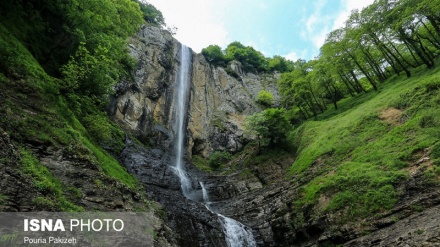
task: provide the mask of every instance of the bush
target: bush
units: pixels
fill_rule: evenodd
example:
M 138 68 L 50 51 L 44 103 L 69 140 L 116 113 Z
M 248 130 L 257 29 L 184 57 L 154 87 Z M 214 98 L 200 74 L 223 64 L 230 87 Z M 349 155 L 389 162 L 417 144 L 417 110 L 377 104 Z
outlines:
M 257 98 L 257 102 L 263 105 L 268 107 L 272 106 L 274 102 L 274 98 L 273 94 L 267 91 L 263 90 L 261 90 L 258 94 Z
M 114 152 L 118 154 L 122 151 L 125 146 L 124 141 L 125 136 L 123 132 L 116 126 L 104 115 L 93 114 L 95 115 L 89 115 L 84 118 L 83 122 L 84 126 L 88 131 L 92 138 L 103 147 Z
M 419 126 L 422 128 L 435 127 L 436 125 L 434 117 L 430 115 L 424 115 L 424 117 L 423 115 L 419 121 Z
M 211 45 L 206 48 L 203 48 L 202 50 L 202 54 L 206 59 L 209 63 L 220 66 L 225 67 L 228 61 L 225 56 L 223 52 L 219 46 L 217 45 Z
M 432 92 L 440 89 L 440 76 L 436 75 L 430 76 L 432 77 L 427 78 L 423 84 L 426 92 Z
M 248 117 L 246 121 L 246 130 L 251 134 L 256 135 L 259 140 L 263 143 L 263 146 L 268 145 L 277 145 L 284 144 L 288 130 L 292 127 L 286 117 L 286 110 L 283 108 L 269 108 L 260 113 L 256 113 Z
M 214 170 L 218 170 L 221 166 L 221 165 L 225 164 L 231 160 L 232 159 L 232 155 L 230 153 L 223 151 L 217 151 L 212 154 L 211 155 L 209 159 L 209 164 L 212 168 Z
M 435 144 L 432 148 L 430 155 L 431 159 L 440 159 L 440 143 L 436 143 L 438 144 Z

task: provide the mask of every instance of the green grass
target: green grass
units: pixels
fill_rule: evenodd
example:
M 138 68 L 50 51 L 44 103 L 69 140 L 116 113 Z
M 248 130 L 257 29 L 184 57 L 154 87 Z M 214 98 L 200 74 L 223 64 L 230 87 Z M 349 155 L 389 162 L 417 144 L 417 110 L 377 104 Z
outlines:
M 21 153 L 21 157 L 22 169 L 25 174 L 31 177 L 34 182 L 34 185 L 37 189 L 43 196 L 39 196 L 33 199 L 33 203 L 37 206 L 41 206 L 48 207 L 52 209 L 59 209 L 63 211 L 70 211 L 72 212 L 83 211 L 83 208 L 74 204 L 68 200 L 65 196 L 63 192 L 63 186 L 61 182 L 53 176 L 47 168 L 39 162 L 37 158 L 30 152 L 22 148 Z
M 132 189 L 136 188 L 139 184 L 136 178 L 135 178 L 130 174 L 118 163 L 116 159 L 106 153 L 103 149 L 96 145 L 95 145 L 86 138 L 82 137 L 81 141 L 85 146 L 89 150 L 100 166 L 106 175 L 119 181 L 120 181 Z
M 37 143 L 37 145 L 54 146 L 60 148 L 81 147 L 73 150 L 89 160 L 98 164 L 106 175 L 123 183 L 134 189 L 138 184 L 135 178 L 128 173 L 103 147 L 117 155 L 123 150 L 125 136 L 124 132 L 106 116 L 105 111 L 91 99 L 72 94 L 63 96 L 58 91 L 58 85 L 62 84 L 61 80 L 48 76 L 43 69 L 26 48 L 0 23 L 0 83 L 4 89 L 3 94 L 12 96 L 6 98 L 0 106 L 0 126 L 8 132 L 17 143 Z M 38 186 L 48 186 L 40 189 L 52 189 L 59 191 L 53 185 L 49 186 L 49 181 L 56 181 L 46 172 L 31 170 L 31 174 L 37 175 L 39 179 Z M 28 164 L 32 164 L 29 154 L 25 152 L 24 159 Z M 33 167 L 28 165 L 27 170 Z M 45 175 L 50 177 L 44 179 Z
M 340 102 L 338 111 L 333 109 L 326 112 L 313 121 L 308 121 L 290 133 L 289 139 L 297 149 L 297 158 L 291 167 L 290 174 L 297 179 L 306 178 L 308 182 L 300 189 L 300 193 L 295 203 L 298 211 L 305 205 L 318 205 L 320 200 L 322 205 L 317 206 L 321 213 L 339 211 L 344 212 L 345 217 L 366 217 L 392 208 L 399 199 L 399 195 L 395 187 L 409 175 L 405 170 L 416 158 L 417 153 L 429 147 L 433 147 L 431 153 L 436 158 L 440 137 L 440 68 L 427 71 L 418 69 L 412 78 L 394 77 L 382 85 L 378 92 L 371 91 L 357 97 L 346 99 Z M 401 119 L 394 124 L 381 119 L 382 112 L 390 108 L 398 108 L 401 112 Z M 426 178 L 433 183 L 440 173 L 440 169 L 433 168 L 426 171 Z M 308 171 L 313 171 L 312 177 Z

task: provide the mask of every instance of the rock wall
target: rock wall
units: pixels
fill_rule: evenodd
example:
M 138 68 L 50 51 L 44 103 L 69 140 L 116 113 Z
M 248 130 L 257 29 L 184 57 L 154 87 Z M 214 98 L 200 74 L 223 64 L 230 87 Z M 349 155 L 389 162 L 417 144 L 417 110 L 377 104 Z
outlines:
M 276 81 L 279 76 L 274 74 L 257 75 L 243 72 L 238 62 L 233 63 L 229 66 L 238 76 L 234 77 L 225 72 L 224 68 L 211 66 L 201 54 L 193 53 L 192 76 L 191 92 L 188 112 L 189 118 L 187 132 L 187 150 L 189 155 L 196 154 L 206 157 L 215 150 L 239 151 L 246 141 L 243 137 L 244 117 L 262 109 L 256 102 L 256 97 L 259 91 L 264 89 L 273 93 L 276 99 L 278 98 Z M 111 115 L 125 128 L 150 145 L 157 147 L 168 148 L 172 137 L 171 109 L 173 109 L 175 90 L 174 86 L 179 65 L 179 53 L 181 44 L 166 31 L 153 27 L 144 27 L 131 40 L 129 45 L 132 56 L 139 62 L 132 80 L 123 81 L 116 86 L 116 94 L 112 101 Z
M 185 159 L 195 193 L 195 200 L 187 200 L 180 191 L 179 179 L 170 168 L 170 148 L 173 140 L 172 125 L 172 111 L 174 107 L 175 83 L 180 62 L 179 53 L 181 45 L 166 31 L 151 27 L 144 27 L 130 42 L 131 55 L 139 62 L 132 80 L 121 82 L 116 88 L 117 93 L 112 101 L 111 113 L 115 120 L 127 130 L 154 148 L 146 148 L 128 141 L 126 148 L 121 156 L 121 160 L 130 173 L 134 174 L 146 188 L 149 196 L 162 204 L 167 211 L 167 223 L 172 229 L 178 246 L 226 246 L 223 232 L 216 215 L 204 208 L 199 182 L 202 181 L 210 196 L 211 206 L 215 211 L 239 221 L 252 228 L 258 246 L 402 246 L 438 246 L 440 229 L 438 222 L 440 201 L 437 188 L 426 188 L 418 184 L 420 173 L 402 188 L 406 195 L 391 213 L 376 218 L 340 225 L 334 220 L 339 216 L 329 214 L 319 218 L 315 217 L 312 208 L 304 207 L 302 213 L 293 211 L 295 194 L 306 181 L 291 179 L 287 181 L 283 180 L 287 168 L 292 164 L 292 160 L 284 160 L 278 165 L 265 164 L 259 167 L 251 167 L 251 173 L 244 177 L 238 173 L 225 176 L 212 176 L 204 174 L 191 165 L 189 157 Z M 256 75 L 243 72 L 239 63 L 231 63 L 229 68 L 237 75 L 231 77 L 223 68 L 211 66 L 202 55 L 193 53 L 191 89 L 188 105 L 188 121 L 186 131 L 188 156 L 195 155 L 208 156 L 215 150 L 239 151 L 247 141 L 243 136 L 244 117 L 262 109 L 256 102 L 256 96 L 261 89 L 272 92 L 277 100 L 276 83 L 277 75 Z M 415 212 L 421 205 L 427 210 L 419 213 Z

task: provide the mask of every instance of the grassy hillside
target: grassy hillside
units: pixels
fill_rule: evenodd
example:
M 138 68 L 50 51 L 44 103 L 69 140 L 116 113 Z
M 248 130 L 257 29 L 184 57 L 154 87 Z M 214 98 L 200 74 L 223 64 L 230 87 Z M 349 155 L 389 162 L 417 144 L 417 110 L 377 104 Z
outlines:
M 418 68 L 410 79 L 400 75 L 391 78 L 381 85 L 377 92 L 373 91 L 356 97 L 341 100 L 339 110 L 329 110 L 314 120 L 306 122 L 292 132 L 289 137 L 297 149 L 297 156 L 290 170 L 290 175 L 300 185 L 297 197 L 294 202 L 296 211 L 300 213 L 307 208 L 312 208 L 312 213 L 316 218 L 328 213 L 338 213 L 338 219 L 343 221 L 371 216 L 393 208 L 404 195 L 401 185 L 414 174 L 422 174 L 420 183 L 430 186 L 438 186 L 440 174 L 440 68 L 430 69 Z
M 63 82 L 59 79 L 48 75 L 24 44 L 15 37 L 4 25 L 0 24 L 0 123 L 0 133 L 5 132 L 11 139 L 18 154 L 18 160 L 10 156 L 0 156 L 0 171 L 6 170 L 5 174 L 12 173 L 31 183 L 29 186 L 31 205 L 24 205 L 31 208 L 49 210 L 76 211 L 84 210 L 81 200 L 85 198 L 82 189 L 85 184 L 75 186 L 54 175 L 57 169 L 52 170 L 40 163 L 42 158 L 52 154 L 53 150 L 62 150 L 65 160 L 80 160 L 79 164 L 87 166 L 84 170 L 96 170 L 97 174 L 90 172 L 90 180 L 98 186 L 108 186 L 114 189 L 114 183 L 119 183 L 128 188 L 135 189 L 138 183 L 117 161 L 109 152 L 110 149 L 115 153 L 120 152 L 124 146 L 124 140 L 125 136 L 120 128 L 111 122 L 106 116 L 105 109 L 93 103 L 88 97 L 71 99 L 74 95 L 61 95 L 59 91 Z M 8 194 L 2 189 L 0 204 L 0 208 L 11 203 L 17 203 L 22 206 L 14 194 Z M 74 103 L 87 111 L 75 112 Z M 37 193 L 30 193 L 35 189 Z

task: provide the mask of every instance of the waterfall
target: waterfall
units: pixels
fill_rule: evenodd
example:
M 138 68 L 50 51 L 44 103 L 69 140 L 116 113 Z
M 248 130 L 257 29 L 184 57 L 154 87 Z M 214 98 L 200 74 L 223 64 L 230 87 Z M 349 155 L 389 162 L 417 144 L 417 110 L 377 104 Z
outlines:
M 253 235 L 251 230 L 247 227 L 241 223 L 231 218 L 225 216 L 221 214 L 217 213 L 225 233 L 226 241 L 228 247 L 255 247 L 256 243 Z M 208 193 L 203 183 L 199 182 L 202 189 L 203 200 L 206 207 L 210 211 L 214 213 L 210 207 L 210 203 Z
M 241 223 L 233 219 L 224 216 L 220 214 L 218 214 L 218 215 L 223 223 L 223 227 L 225 231 L 226 239 L 228 247 L 255 247 L 256 243 L 252 233 L 250 229 L 249 229 Z
M 194 192 L 191 184 L 191 180 L 185 170 L 183 159 L 183 153 L 185 149 L 184 140 L 186 131 L 185 130 L 185 116 L 187 111 L 186 107 L 190 82 L 190 76 L 191 52 L 189 48 L 183 45 L 181 46 L 181 62 L 176 83 L 176 87 L 177 93 L 175 103 L 175 119 L 174 132 L 176 137 L 174 141 L 174 145 L 175 159 L 173 168 L 175 172 L 180 179 L 182 191 L 185 197 L 192 200 L 191 193 Z M 228 247 L 252 247 L 256 246 L 251 230 L 242 224 L 232 219 L 217 213 L 217 214 L 224 229 L 226 240 Z M 199 182 L 202 189 L 202 192 L 204 204 L 208 210 L 214 213 L 209 207 L 210 203 L 208 193 L 202 182 Z
M 202 194 L 204 203 L 209 203 L 209 198 L 208 193 L 203 183 L 204 182 L 199 182 L 200 185 L 202 189 Z
M 173 168 L 180 179 L 181 183 L 181 187 L 184 195 L 188 198 L 190 193 L 192 189 L 191 182 L 184 168 L 183 155 L 184 148 L 185 126 L 185 119 L 188 94 L 189 88 L 191 56 L 191 52 L 189 48 L 182 44 L 180 57 L 181 61 L 176 84 L 176 93 L 175 110 L 175 122 L 174 129 L 176 137 L 174 143 L 175 159 Z

